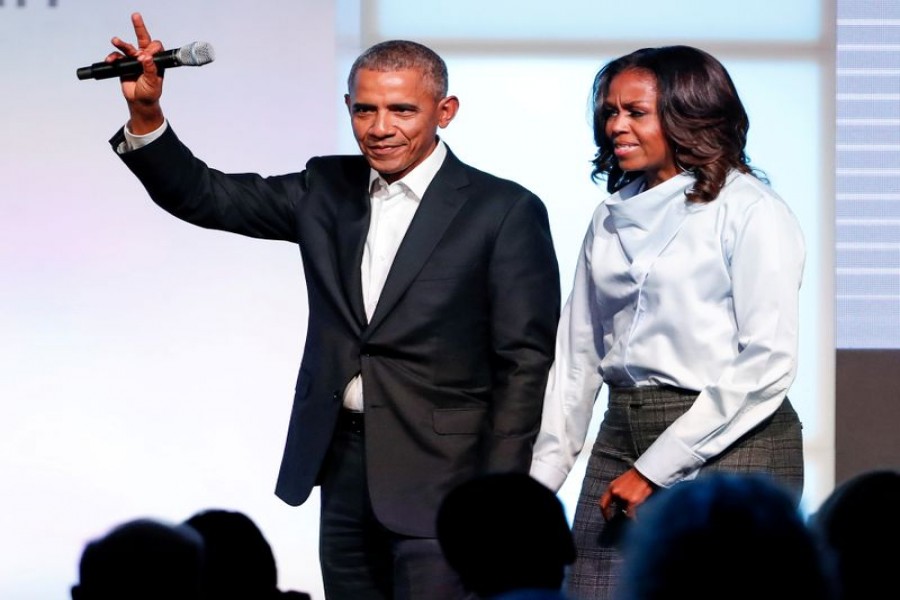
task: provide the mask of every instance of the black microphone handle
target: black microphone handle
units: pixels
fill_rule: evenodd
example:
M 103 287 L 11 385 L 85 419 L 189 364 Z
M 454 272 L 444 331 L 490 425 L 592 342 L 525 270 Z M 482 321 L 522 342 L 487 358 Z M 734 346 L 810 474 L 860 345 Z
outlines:
M 79 80 L 92 79 L 104 79 L 127 76 L 138 76 L 144 71 L 140 62 L 133 58 L 126 58 L 110 62 L 98 62 L 86 67 L 78 68 L 76 73 Z M 159 70 L 182 65 L 177 55 L 180 49 L 173 49 L 154 54 L 153 60 Z

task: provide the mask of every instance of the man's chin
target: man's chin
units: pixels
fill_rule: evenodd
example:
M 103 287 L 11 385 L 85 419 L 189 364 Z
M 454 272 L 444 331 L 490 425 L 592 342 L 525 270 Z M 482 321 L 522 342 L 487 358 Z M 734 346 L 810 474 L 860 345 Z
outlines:
M 386 181 L 390 182 L 399 179 L 404 171 L 403 167 L 394 163 L 386 163 L 383 161 L 379 161 L 368 158 L 367 161 L 371 168 L 378 172 Z

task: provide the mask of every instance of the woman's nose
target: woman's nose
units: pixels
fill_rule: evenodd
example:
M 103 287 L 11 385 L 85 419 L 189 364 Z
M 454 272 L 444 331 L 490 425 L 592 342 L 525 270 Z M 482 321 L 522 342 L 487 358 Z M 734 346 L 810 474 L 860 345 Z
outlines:
M 613 132 L 620 132 L 624 131 L 627 127 L 627 123 L 621 114 L 617 114 L 609 117 L 607 123 L 607 127 L 608 131 Z

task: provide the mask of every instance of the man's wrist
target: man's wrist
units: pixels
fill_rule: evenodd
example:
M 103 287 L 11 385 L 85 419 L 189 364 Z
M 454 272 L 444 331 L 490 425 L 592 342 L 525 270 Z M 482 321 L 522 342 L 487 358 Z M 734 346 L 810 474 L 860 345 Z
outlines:
M 158 103 L 150 105 L 143 105 L 135 103 L 130 105 L 130 118 L 128 124 L 128 128 L 134 135 L 143 135 L 151 133 L 159 129 L 166 122 L 162 111 Z
M 138 134 L 133 130 L 131 120 L 123 127 L 123 133 L 125 140 L 124 148 L 118 149 L 119 153 L 132 151 L 147 145 L 162 136 L 167 128 L 167 121 L 163 120 L 161 124 L 155 129 L 143 134 Z

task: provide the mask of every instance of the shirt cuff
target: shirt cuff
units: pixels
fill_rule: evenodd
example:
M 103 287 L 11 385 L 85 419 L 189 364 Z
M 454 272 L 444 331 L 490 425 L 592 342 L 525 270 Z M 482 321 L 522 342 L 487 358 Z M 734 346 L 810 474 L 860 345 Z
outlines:
M 555 493 L 559 491 L 565 481 L 568 473 L 544 462 L 537 461 L 533 461 L 530 468 L 530 475 L 535 479 L 547 487 Z
M 131 133 L 128 128 L 127 123 L 123 128 L 124 142 L 120 143 L 116 149 L 117 153 L 122 154 L 138 149 L 149 144 L 159 138 L 167 130 L 167 121 L 164 121 L 162 125 L 155 130 L 146 134 L 139 135 Z

